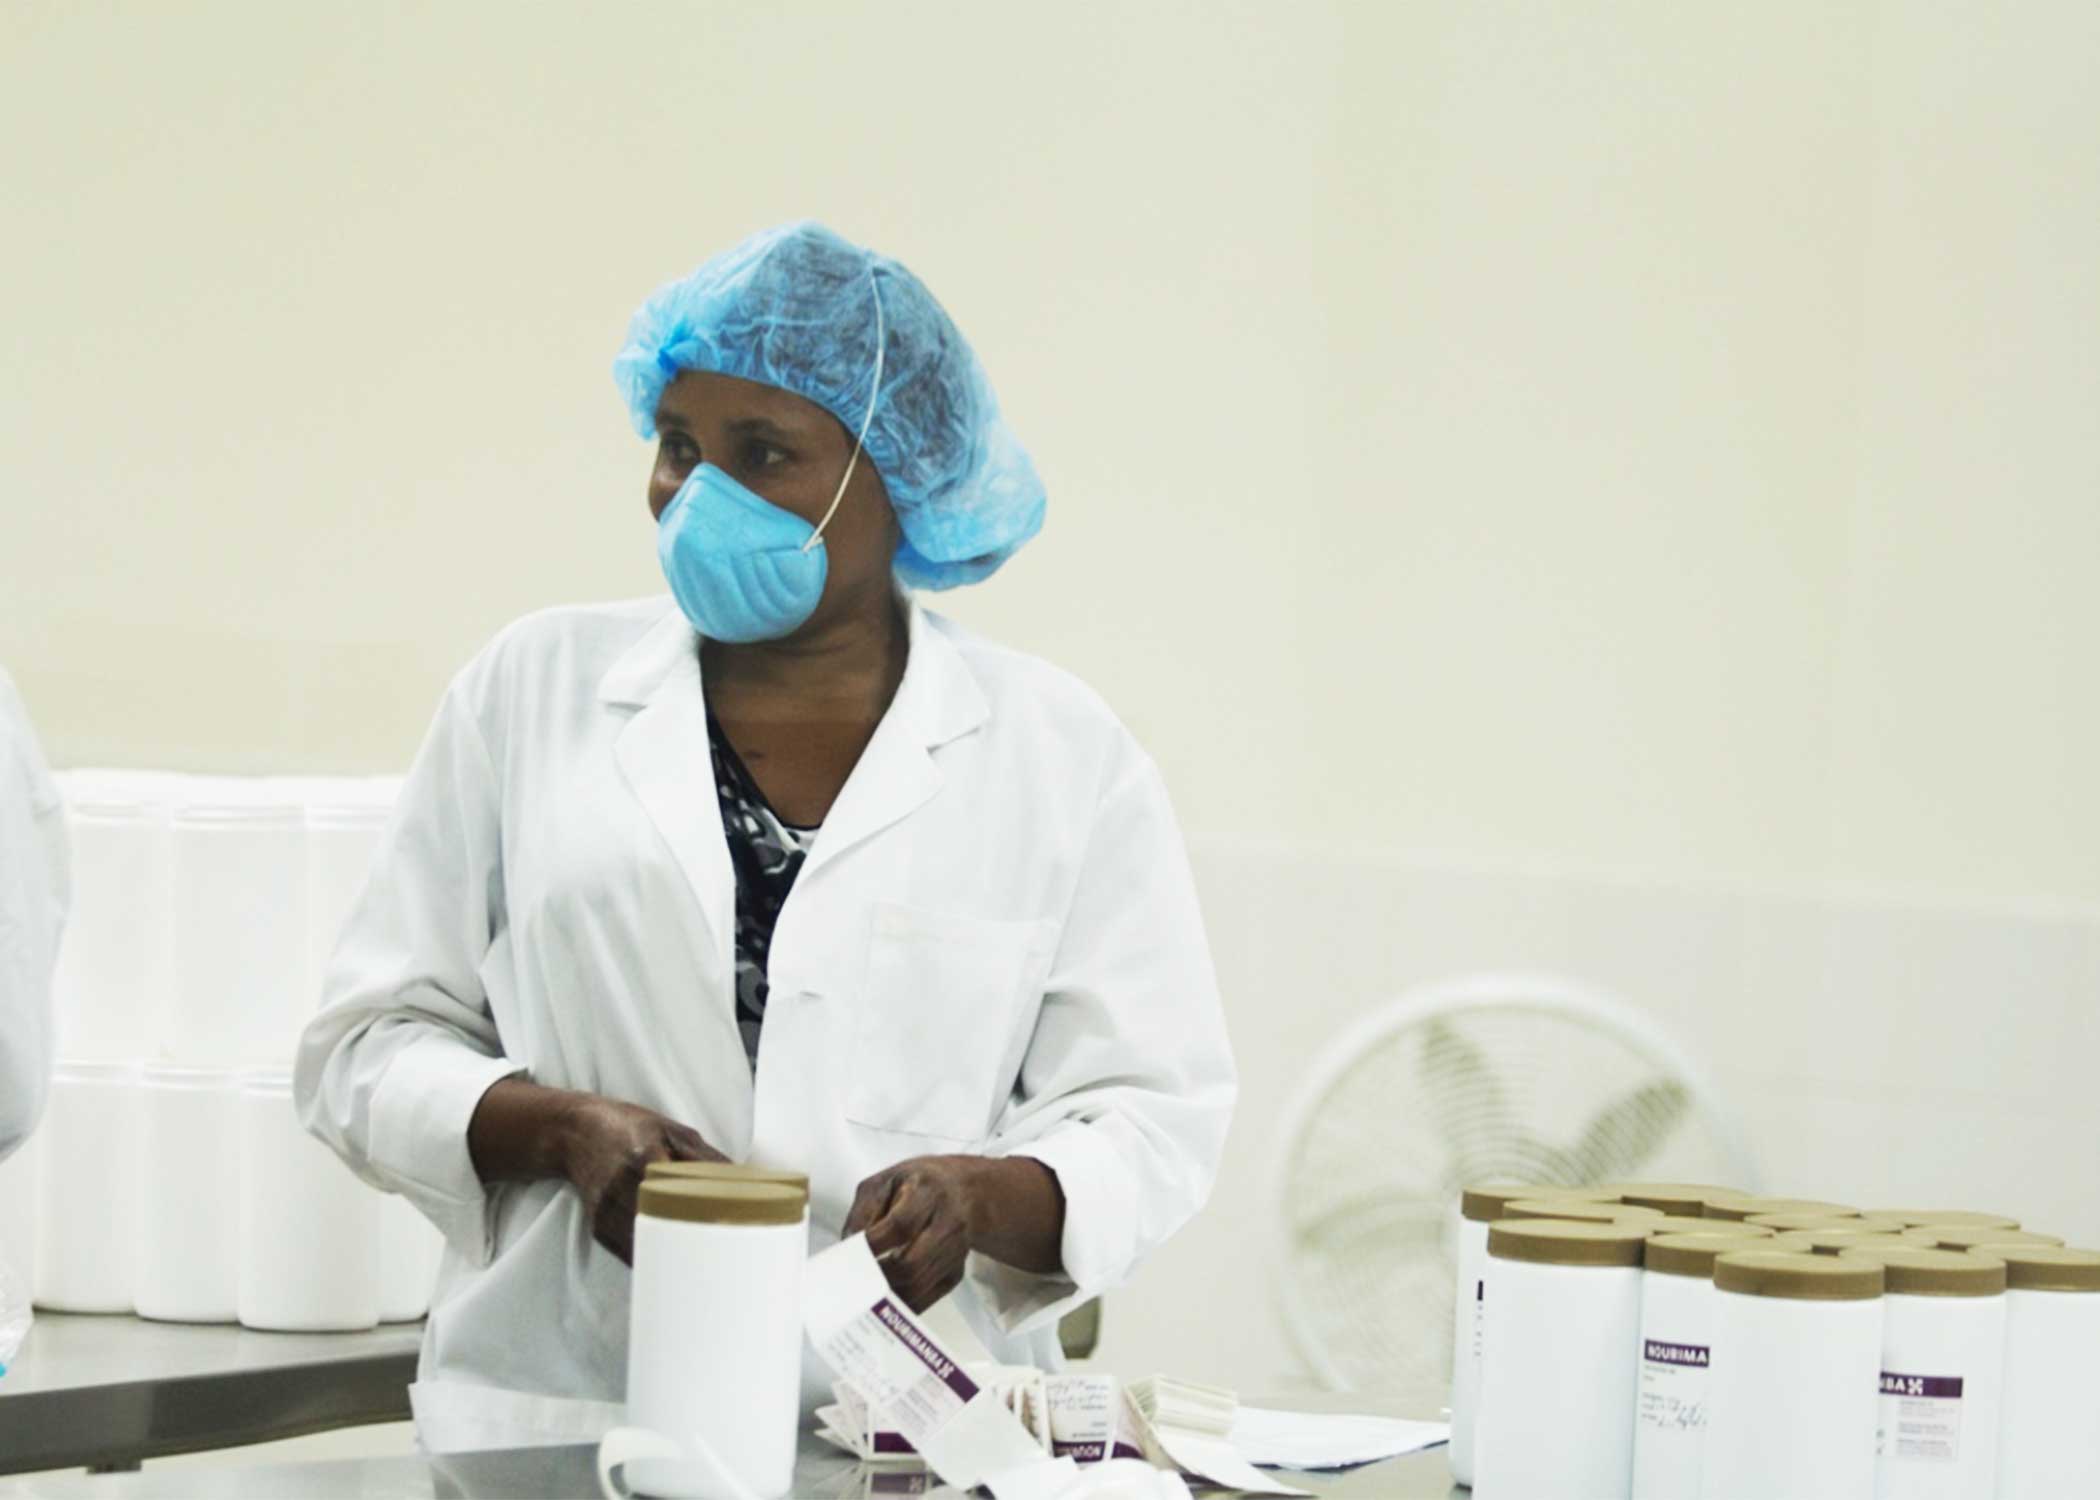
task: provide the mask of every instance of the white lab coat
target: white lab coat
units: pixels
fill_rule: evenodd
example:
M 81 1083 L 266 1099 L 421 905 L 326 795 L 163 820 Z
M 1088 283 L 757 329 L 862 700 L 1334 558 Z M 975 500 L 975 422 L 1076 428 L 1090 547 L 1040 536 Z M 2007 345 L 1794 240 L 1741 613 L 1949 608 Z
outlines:
M 1186 854 L 1158 771 L 1101 701 L 1071 676 L 912 608 L 907 667 L 896 697 L 828 816 L 776 925 L 756 1081 L 736 1029 L 733 990 L 734 883 L 711 773 L 696 636 L 668 599 L 536 613 L 505 630 L 451 685 L 409 778 L 370 881 L 344 931 L 298 1057 L 294 1091 L 306 1125 L 373 1184 L 404 1193 L 443 1229 L 448 1244 L 411 1398 L 428 1449 L 591 1439 L 621 1418 L 630 1271 L 594 1242 L 575 1193 L 555 1181 L 484 1188 L 466 1150 L 466 1127 L 483 1090 L 508 1074 L 636 1102 L 688 1123 L 732 1159 L 802 1170 L 811 1178 L 813 1251 L 833 1243 L 861 1180 L 898 1160 L 934 1153 L 1030 1154 L 1056 1172 L 1067 1203 L 1062 1278 L 1035 1277 L 973 1255 L 957 1306 L 997 1358 L 1055 1367 L 1057 1317 L 1118 1282 L 1202 1206 L 1218 1165 L 1237 1084 Z M 828 1376 L 805 1349 L 804 1406 L 828 1397 Z
M 11 678 L 0 669 L 0 1161 L 12 1154 L 35 1129 L 47 1098 L 53 1060 L 52 974 L 69 900 L 69 857 L 62 805 L 24 707 Z

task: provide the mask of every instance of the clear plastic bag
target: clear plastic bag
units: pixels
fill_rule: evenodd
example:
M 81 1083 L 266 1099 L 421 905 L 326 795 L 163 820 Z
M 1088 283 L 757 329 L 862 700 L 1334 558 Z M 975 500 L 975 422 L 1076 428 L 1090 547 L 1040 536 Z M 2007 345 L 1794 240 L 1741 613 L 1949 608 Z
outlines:
M 4 1257 L 0 1255 L 0 1378 L 13 1363 L 29 1331 L 32 1321 L 31 1294 L 26 1281 Z

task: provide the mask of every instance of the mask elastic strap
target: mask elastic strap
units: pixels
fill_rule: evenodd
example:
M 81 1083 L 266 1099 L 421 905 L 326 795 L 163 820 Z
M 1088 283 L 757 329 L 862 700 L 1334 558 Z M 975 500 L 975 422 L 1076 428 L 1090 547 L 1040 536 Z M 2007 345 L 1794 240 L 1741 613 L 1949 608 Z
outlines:
M 875 304 L 877 345 L 870 400 L 847 466 L 831 505 L 817 526 L 813 535 L 799 551 L 807 553 L 821 542 L 823 533 L 838 510 L 854 472 L 877 405 L 883 371 L 886 342 L 884 315 L 878 287 L 871 267 L 870 285 Z

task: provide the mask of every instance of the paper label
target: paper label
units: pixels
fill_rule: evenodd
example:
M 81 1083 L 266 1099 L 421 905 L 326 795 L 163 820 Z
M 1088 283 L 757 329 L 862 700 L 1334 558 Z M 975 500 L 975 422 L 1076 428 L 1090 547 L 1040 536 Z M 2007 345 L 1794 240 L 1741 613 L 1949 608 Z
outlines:
M 1710 1346 L 1683 1344 L 1649 1338 L 1644 1341 L 1639 1387 L 1638 1420 L 1644 1426 L 1660 1432 L 1696 1432 L 1707 1426 L 1706 1398 L 1710 1363 Z
M 842 1403 L 858 1421 L 901 1435 L 950 1484 L 967 1489 L 995 1474 L 1051 1461 L 1010 1410 L 979 1387 L 908 1309 L 896 1303 L 864 1237 L 858 1235 L 812 1258 L 805 1269 L 804 1324 L 811 1342 L 845 1389 Z
M 1959 1459 L 1964 1379 L 1883 1372 L 1880 1378 L 1881 1399 L 1877 1437 L 1877 1456 L 1937 1463 L 1952 1463 Z
M 1142 1451 L 1122 1427 L 1125 1408 L 1118 1380 L 1112 1376 L 1056 1375 L 1044 1379 L 1052 1452 L 1084 1465 L 1112 1458 L 1143 1458 Z

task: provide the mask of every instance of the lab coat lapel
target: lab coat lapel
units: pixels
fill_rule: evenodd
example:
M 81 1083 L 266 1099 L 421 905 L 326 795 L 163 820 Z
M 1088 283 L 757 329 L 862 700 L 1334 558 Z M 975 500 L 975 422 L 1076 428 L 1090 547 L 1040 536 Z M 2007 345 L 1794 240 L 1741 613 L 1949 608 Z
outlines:
M 898 692 L 828 815 L 800 878 L 806 881 L 850 849 L 910 815 L 937 794 L 944 781 L 933 751 L 984 723 L 989 711 L 981 689 L 954 645 L 915 603 L 910 609 L 908 660 Z
M 695 635 L 675 606 L 607 672 L 600 686 L 600 698 L 615 712 L 635 710 L 616 736 L 615 753 L 621 771 L 681 869 L 693 893 L 720 961 L 730 963 L 733 933 L 734 879 L 724 838 L 708 743 L 706 712 Z

